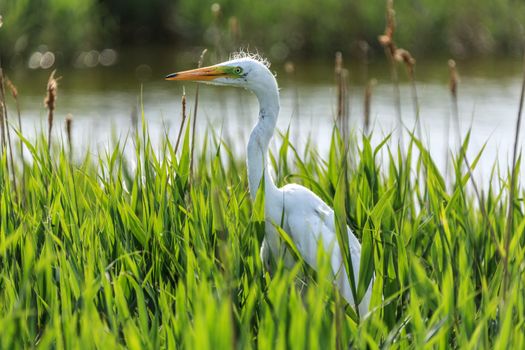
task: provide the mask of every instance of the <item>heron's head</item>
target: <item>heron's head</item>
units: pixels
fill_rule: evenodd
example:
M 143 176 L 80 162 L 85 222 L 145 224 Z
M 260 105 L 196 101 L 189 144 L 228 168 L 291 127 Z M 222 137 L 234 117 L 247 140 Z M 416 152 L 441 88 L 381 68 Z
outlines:
M 166 76 L 165 80 L 188 81 L 193 81 L 216 85 L 240 87 L 254 91 L 256 93 L 270 89 L 278 89 L 275 78 L 268 68 L 265 62 L 249 57 L 241 57 L 211 66 L 170 74 Z

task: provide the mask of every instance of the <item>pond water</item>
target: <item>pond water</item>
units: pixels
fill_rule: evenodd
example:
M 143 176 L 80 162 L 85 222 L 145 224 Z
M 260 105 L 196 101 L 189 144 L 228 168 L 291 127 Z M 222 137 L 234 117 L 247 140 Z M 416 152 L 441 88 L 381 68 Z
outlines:
M 175 140 L 181 118 L 181 92 L 185 88 L 189 109 L 193 108 L 196 84 L 191 83 L 169 82 L 162 80 L 165 74 L 194 67 L 187 59 L 180 59 L 174 52 L 141 55 L 120 52 L 116 66 L 78 69 L 59 69 L 56 76 L 60 76 L 54 136 L 64 138 L 64 119 L 69 112 L 74 118 L 74 140 L 76 151 L 81 154 L 87 149 L 95 152 L 111 144 L 112 134 L 125 139 L 131 128 L 131 115 L 142 106 L 153 137 L 158 140 L 167 127 L 170 135 Z M 495 161 L 505 169 L 509 161 L 513 142 L 521 82 L 521 64 L 519 58 L 491 61 L 457 62 L 460 75 L 459 98 L 459 134 L 464 135 L 470 127 L 472 133 L 470 152 L 472 158 L 487 143 L 476 175 L 487 178 Z M 294 75 L 284 73 L 283 64 L 274 66 L 281 89 L 281 110 L 277 128 L 284 130 L 289 126 L 293 142 L 300 148 L 310 136 L 321 154 L 326 154 L 336 109 L 336 91 L 331 61 L 296 64 Z M 449 122 L 451 115 L 451 102 L 448 86 L 448 72 L 447 59 L 417 63 L 417 88 L 424 139 L 440 168 L 444 170 L 446 153 L 457 148 L 457 127 Z M 201 138 L 209 126 L 227 139 L 236 152 L 242 152 L 250 130 L 257 117 L 258 106 L 255 97 L 246 91 L 230 88 L 201 86 L 198 114 L 198 133 Z M 349 106 L 351 127 L 360 131 L 363 127 L 363 102 L 364 82 L 370 78 L 377 79 L 372 96 L 371 117 L 374 139 L 378 141 L 398 128 L 393 91 L 388 67 L 382 60 L 367 65 L 367 79 L 361 62 L 349 62 Z M 45 86 L 50 70 L 32 70 L 23 65 L 5 69 L 19 89 L 24 133 L 32 138 L 38 130 L 47 129 L 47 115 L 43 105 Z M 410 88 L 403 67 L 399 67 L 402 118 L 405 126 L 411 129 L 416 121 Z M 10 104 L 10 117 L 14 116 L 13 104 Z M 405 131 L 405 142 L 409 138 Z M 391 142 L 398 142 L 395 136 Z

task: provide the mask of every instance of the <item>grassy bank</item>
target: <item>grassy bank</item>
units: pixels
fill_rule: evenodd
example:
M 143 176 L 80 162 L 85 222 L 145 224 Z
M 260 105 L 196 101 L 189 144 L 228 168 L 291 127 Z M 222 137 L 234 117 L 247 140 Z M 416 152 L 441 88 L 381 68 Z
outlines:
M 273 277 L 263 272 L 258 253 L 264 230 L 262 197 L 253 205 L 249 199 L 244 159 L 235 158 L 213 132 L 209 131 L 190 175 L 191 132 L 187 128 L 178 147 L 166 139 L 158 151 L 152 148 L 146 125 L 98 157 L 87 152 L 71 161 L 67 139 L 48 150 L 46 136 L 30 141 L 22 139 L 32 158 L 15 169 L 16 191 L 6 151 L 2 153 L 0 172 L 0 348 L 176 348 L 331 348 L 364 347 L 425 348 L 522 348 L 525 341 L 523 241 L 524 214 L 521 188 L 514 190 L 513 223 L 507 252 L 504 243 L 510 176 L 495 171 L 492 187 L 484 190 L 480 202 L 472 192 L 462 152 L 454 158 L 454 177 L 448 186 L 425 148 L 413 138 L 403 154 L 383 143 L 373 147 L 366 136 L 355 135 L 359 141 L 351 143 L 346 171 L 343 141 L 334 130 L 329 156 L 323 161 L 312 146 L 296 151 L 285 133 L 279 138 L 280 150 L 272 157 L 279 184 L 299 181 L 344 213 L 363 245 L 363 261 L 374 268 L 376 279 L 370 314 L 358 321 L 329 282 L 330 264 L 320 251 L 318 273 L 313 273 L 300 261 L 293 270 L 286 270 L 279 264 Z

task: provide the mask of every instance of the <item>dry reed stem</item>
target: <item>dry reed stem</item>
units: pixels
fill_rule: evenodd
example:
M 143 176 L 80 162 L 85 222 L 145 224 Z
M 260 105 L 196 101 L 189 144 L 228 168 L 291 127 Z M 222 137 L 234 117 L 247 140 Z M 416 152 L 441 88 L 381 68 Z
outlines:
M 195 97 L 195 101 L 193 115 L 192 136 L 191 140 L 190 163 L 190 183 L 192 178 L 193 172 L 194 155 L 195 139 L 195 132 L 196 126 L 197 114 L 199 95 L 199 85 L 197 85 L 196 90 Z M 198 62 L 198 68 L 202 67 L 204 57 L 207 51 L 205 48 L 202 52 Z
M 55 107 L 56 109 L 57 89 L 58 87 L 57 80 L 54 76 L 57 70 L 53 70 L 48 80 L 46 91 L 47 91 L 46 97 L 44 101 L 45 106 L 48 110 L 48 152 L 50 151 L 51 143 L 51 134 L 53 125 L 54 113 Z
M 395 53 L 396 49 L 395 44 L 393 40 L 393 35 L 395 31 L 395 12 L 393 8 L 393 0 L 388 0 L 386 4 L 386 25 L 384 34 L 378 38 L 381 45 L 386 49 L 387 49 L 391 56 L 393 57 Z
M 343 67 L 343 57 L 341 52 L 336 52 L 335 59 L 335 71 L 337 94 L 337 105 L 336 120 L 341 134 L 346 145 L 347 143 L 347 129 L 349 116 L 348 115 L 347 87 L 348 75 L 348 70 Z
M 461 145 L 461 136 L 459 118 L 459 112 L 457 100 L 457 93 L 459 81 L 459 76 L 456 68 L 456 64 L 454 60 L 450 59 L 448 62 L 450 76 L 449 87 L 452 96 L 455 102 L 453 105 L 453 113 L 456 130 L 456 135 L 458 142 L 458 147 L 462 146 Z
M 342 82 L 343 61 L 342 52 L 336 52 L 335 57 L 335 75 L 336 79 L 337 97 L 337 108 L 336 119 L 340 124 L 343 114 L 344 104 L 344 100 Z
M 363 40 L 358 41 L 358 45 L 361 61 L 363 65 L 362 70 L 363 68 L 363 73 L 364 81 L 368 81 L 368 70 L 369 58 L 370 46 L 367 41 Z
M 520 97 L 519 105 L 516 123 L 515 132 L 512 163 L 508 209 L 506 226 L 504 240 L 504 265 L 503 288 L 503 300 L 505 300 L 509 281 L 509 272 L 508 270 L 510 250 L 510 239 L 513 223 L 513 213 L 514 199 L 517 177 L 517 170 L 516 166 L 518 153 L 519 131 L 521 126 L 521 121 L 525 95 L 525 56 L 524 54 L 523 63 L 523 76 Z
M 423 136 L 421 127 L 420 116 L 419 110 L 420 112 L 419 102 L 416 84 L 415 71 L 415 67 L 416 61 L 410 53 L 409 51 L 401 48 L 395 48 L 394 58 L 397 62 L 402 63 L 405 65 L 407 72 L 411 85 L 412 100 L 414 109 L 415 122 L 417 133 L 418 138 L 422 141 Z
M 396 66 L 396 62 L 395 58 L 397 49 L 393 39 L 393 35 L 395 31 L 395 12 L 393 6 L 393 0 L 388 0 L 386 6 L 386 25 L 384 33 L 378 37 L 379 42 L 383 47 L 385 51 L 385 54 L 390 63 L 391 75 L 393 86 L 394 97 L 396 109 L 396 113 L 398 124 L 399 143 L 403 154 L 404 154 L 403 148 L 403 124 L 401 110 L 401 99 L 400 94 L 399 81 Z
M 423 138 L 419 110 L 420 110 L 415 75 L 415 67 L 416 61 L 408 50 L 396 47 L 392 39 L 387 51 L 391 57 L 391 66 L 393 66 L 393 73 L 395 73 L 396 79 L 396 84 L 398 84 L 397 77 L 397 72 L 395 68 L 395 64 L 398 63 L 404 64 L 406 69 L 411 86 L 412 103 L 414 110 L 415 123 L 412 132 L 416 132 L 417 138 L 423 143 Z M 399 88 L 396 88 L 396 93 L 398 97 L 398 121 L 402 126 Z M 394 14 L 393 9 L 388 10 L 390 21 L 391 33 L 393 33 L 393 28 Z M 422 169 L 424 179 L 427 179 L 428 171 L 424 166 Z M 429 200 L 426 204 L 429 210 Z
M 6 79 L 6 84 L 10 91 L 12 96 L 15 101 L 16 108 L 17 110 L 18 122 L 19 132 L 22 133 L 22 129 L 21 114 L 20 104 L 18 98 L 18 90 L 15 85 L 14 85 L 10 79 Z M 19 149 L 22 165 L 22 187 L 24 186 L 25 182 L 25 162 L 23 148 L 23 142 L 21 137 L 19 137 Z M 23 187 L 21 190 L 23 191 Z
M 16 200 L 18 196 L 17 183 L 15 173 L 15 169 L 13 153 L 9 127 L 9 122 L 6 103 L 5 102 L 5 80 L 1 66 L 0 69 L 0 79 L 1 99 L 3 102 L 3 119 L 5 131 L 6 131 L 9 150 L 11 174 L 15 193 Z
M 348 87 L 349 73 L 348 69 L 343 69 L 341 77 L 342 79 L 341 83 L 343 99 L 343 113 L 341 122 L 342 132 L 344 143 L 348 148 L 349 135 L 348 137 L 349 129 L 349 108 Z
M 457 147 L 461 147 L 461 137 L 459 121 L 459 113 L 457 91 L 458 93 L 459 76 L 457 72 L 455 60 L 449 59 L 447 64 L 449 68 L 449 90 L 451 94 L 452 102 L 452 118 L 450 117 L 447 118 L 447 125 L 445 129 L 445 153 L 445 176 L 448 176 L 449 170 L 449 159 L 447 155 L 449 150 L 450 133 L 451 125 L 451 119 L 455 120 L 454 121 L 454 126 L 456 130 L 456 139 Z
M 71 113 L 68 113 L 65 120 L 65 127 L 67 138 L 69 150 L 69 158 L 71 162 L 73 150 L 72 141 L 72 125 L 73 117 Z
M 376 84 L 376 80 L 375 79 L 371 79 L 367 84 L 365 89 L 364 100 L 364 131 L 367 135 L 368 134 L 370 129 L 370 118 L 371 106 L 372 92 L 373 88 Z
M 5 96 L 1 88 L 0 89 L 0 120 L 1 144 L 1 148 L 0 155 L 2 155 L 6 147 L 6 126 L 5 117 L 6 111 L 5 100 Z M 2 73 L 2 69 L 0 66 L 0 80 L 3 75 Z
M 405 64 L 410 72 L 409 74 L 413 72 L 413 69 L 416 63 L 416 61 L 410 53 L 410 52 L 405 49 L 400 48 L 396 48 L 394 52 L 394 57 L 397 62 L 400 62 Z
M 472 167 L 469 161 L 466 152 L 463 157 L 471 181 L 473 186 L 474 192 L 479 203 L 481 213 L 488 226 L 491 238 L 496 249 L 497 254 L 501 257 L 503 257 L 504 253 L 498 241 L 496 234 L 485 207 L 483 200 L 472 171 Z M 455 62 L 451 58 L 448 62 L 449 70 L 450 74 L 449 89 L 452 101 L 454 118 L 459 121 L 458 94 L 458 88 L 459 80 Z M 459 123 L 457 123 L 458 131 L 458 141 L 461 148 L 461 142 L 459 130 Z M 448 135 L 447 137 L 447 145 L 448 143 Z
M 182 108 L 182 118 L 177 138 L 175 147 L 174 152 L 176 155 L 180 142 L 180 141 L 187 115 L 186 112 L 186 95 L 185 90 L 183 87 L 183 92 L 181 100 Z

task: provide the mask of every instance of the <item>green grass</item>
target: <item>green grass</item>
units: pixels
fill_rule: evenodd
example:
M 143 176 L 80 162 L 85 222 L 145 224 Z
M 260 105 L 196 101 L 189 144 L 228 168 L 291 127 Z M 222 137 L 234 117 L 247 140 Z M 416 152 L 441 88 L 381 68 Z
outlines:
M 524 237 L 525 220 L 521 188 L 515 193 L 514 220 L 509 251 L 509 285 L 503 298 L 503 257 L 498 254 L 496 243 L 503 246 L 509 183 L 508 176 L 495 170 L 491 187 L 485 189 L 481 204 L 472 193 L 461 152 L 454 160 L 455 174 L 449 186 L 420 142 L 413 139 L 404 155 L 385 142 L 373 147 L 369 138 L 359 135 L 350 150 L 351 158 L 346 168 L 343 143 L 334 130 L 329 156 L 323 161 L 312 146 L 296 151 L 285 133 L 278 139 L 282 147 L 272 160 L 278 172 L 277 183 L 299 182 L 312 189 L 336 209 L 339 220 L 344 216 L 363 244 L 363 262 L 376 277 L 370 314 L 358 321 L 330 283 L 330 261 L 319 251 L 319 270 L 315 273 L 300 263 L 288 271 L 279 262 L 272 278 L 263 271 L 258 253 L 264 230 L 262 197 L 253 205 L 249 198 L 244 158 L 234 157 L 227 146 L 210 131 L 197 155 L 193 177 L 189 179 L 190 132 L 186 132 L 177 155 L 168 139 L 154 152 L 146 127 L 99 157 L 86 152 L 80 161 L 70 162 L 66 145 L 56 144 L 49 155 L 45 138 L 24 142 L 33 159 L 17 171 L 18 196 L 13 189 L 5 151 L 0 164 L 0 348 L 102 348 L 191 348 L 198 349 L 249 348 L 272 349 L 391 348 L 523 348 L 525 341 Z M 487 219 L 494 228 L 498 242 L 491 239 Z M 481 215 L 480 206 L 485 205 L 487 216 Z M 379 161 L 381 153 L 388 161 Z

